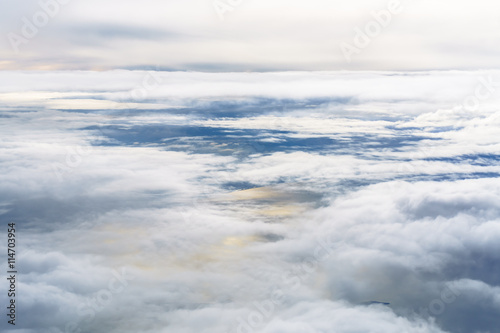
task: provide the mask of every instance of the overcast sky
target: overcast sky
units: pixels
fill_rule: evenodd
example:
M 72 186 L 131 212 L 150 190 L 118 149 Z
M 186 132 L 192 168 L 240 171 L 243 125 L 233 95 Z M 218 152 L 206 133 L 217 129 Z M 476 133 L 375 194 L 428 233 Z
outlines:
M 220 71 L 335 70 L 402 70 L 498 68 L 500 61 L 500 3 L 490 0 L 467 1 L 461 0 L 443 0 L 438 2 L 427 0 L 405 0 L 397 1 L 359 0 L 349 1 L 327 0 L 154 0 L 135 1 L 129 0 L 86 1 L 72 0 L 14 1 L 0 0 L 2 10 L 0 14 L 0 69 L 84 69 L 99 70 L 117 68 L 152 68 L 172 70 Z M 359 32 L 368 30 L 371 36 L 365 37 Z M 379 13 L 379 24 L 375 18 L 373 12 Z

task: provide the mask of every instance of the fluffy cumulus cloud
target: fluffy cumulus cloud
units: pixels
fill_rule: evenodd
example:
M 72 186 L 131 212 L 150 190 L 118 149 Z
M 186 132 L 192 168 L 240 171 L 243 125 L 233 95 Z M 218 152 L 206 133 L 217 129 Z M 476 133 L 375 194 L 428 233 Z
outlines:
M 108 72 L 3 72 L 4 85 L 0 88 L 0 213 L 3 220 L 17 223 L 19 236 L 18 331 L 4 326 L 4 332 L 50 333 L 73 332 L 222 332 L 226 333 L 331 332 L 492 333 L 498 331 L 500 304 L 500 159 L 498 138 L 500 74 L 496 71 L 399 73 L 327 73 L 220 74 L 116 71 Z

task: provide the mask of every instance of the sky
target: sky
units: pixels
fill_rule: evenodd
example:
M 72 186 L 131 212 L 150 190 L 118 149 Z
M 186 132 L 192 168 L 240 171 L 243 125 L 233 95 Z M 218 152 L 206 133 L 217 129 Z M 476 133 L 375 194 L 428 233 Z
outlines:
M 125 0 L 89 1 L 67 0 L 32 0 L 20 1 L 1 0 L 0 27 L 0 69 L 15 70 L 68 70 L 150 69 L 213 72 L 249 71 L 386 70 L 486 69 L 499 67 L 500 3 L 489 0 L 443 0 L 438 2 L 429 0 L 357 0 L 351 1 L 305 0 L 149 0 L 141 1 Z

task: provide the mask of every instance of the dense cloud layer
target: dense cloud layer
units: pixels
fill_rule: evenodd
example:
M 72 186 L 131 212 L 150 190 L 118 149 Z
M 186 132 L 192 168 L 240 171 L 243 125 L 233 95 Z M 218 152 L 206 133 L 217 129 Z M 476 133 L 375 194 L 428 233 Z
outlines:
M 186 332 L 268 333 L 289 332 L 450 332 L 454 333 L 497 332 L 500 303 L 500 196 L 498 72 L 429 73 L 401 75 L 370 73 L 225 74 L 120 72 L 94 73 L 2 73 L 9 86 L 1 86 L 0 211 L 3 220 L 16 222 L 19 227 L 19 332 Z

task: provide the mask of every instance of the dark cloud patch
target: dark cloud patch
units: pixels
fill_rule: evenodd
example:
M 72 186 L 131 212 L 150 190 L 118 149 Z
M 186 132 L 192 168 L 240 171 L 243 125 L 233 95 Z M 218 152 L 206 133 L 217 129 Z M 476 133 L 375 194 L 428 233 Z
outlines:
M 39 230 L 41 232 L 49 232 L 63 228 L 75 228 L 74 222 L 79 223 L 86 221 L 90 221 L 104 214 L 114 211 L 119 211 L 125 209 L 136 209 L 148 207 L 150 209 L 165 207 L 165 199 L 173 195 L 172 193 L 158 192 L 132 192 L 100 197 L 80 195 L 64 198 L 54 198 L 49 196 L 29 198 L 21 198 L 13 199 L 12 195 L 4 198 L 9 200 L 8 211 L 1 216 L 7 220 L 22 224 L 25 229 Z

